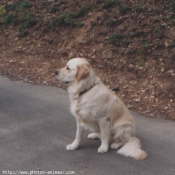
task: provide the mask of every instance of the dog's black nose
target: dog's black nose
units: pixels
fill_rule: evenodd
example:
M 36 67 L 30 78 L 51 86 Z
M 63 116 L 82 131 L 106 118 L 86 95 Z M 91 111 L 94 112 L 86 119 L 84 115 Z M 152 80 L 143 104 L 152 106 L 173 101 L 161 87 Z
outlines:
M 55 75 L 58 75 L 59 73 L 59 71 L 57 69 L 55 72 Z

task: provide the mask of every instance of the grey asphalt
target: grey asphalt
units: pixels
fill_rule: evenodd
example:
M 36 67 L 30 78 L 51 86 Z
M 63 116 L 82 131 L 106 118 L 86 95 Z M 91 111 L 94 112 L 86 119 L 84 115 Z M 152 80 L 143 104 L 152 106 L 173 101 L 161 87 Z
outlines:
M 111 150 L 107 153 L 98 155 L 97 150 L 100 145 L 100 140 L 88 140 L 86 131 L 80 148 L 75 151 L 66 151 L 66 145 L 72 142 L 75 136 L 76 124 L 74 117 L 70 115 L 68 97 L 66 91 L 55 87 L 43 86 L 28 84 L 21 82 L 10 81 L 6 78 L 0 76 L 0 174 L 3 174 L 3 171 L 14 171 L 18 170 L 33 171 L 74 171 L 76 175 L 175 175 L 175 122 L 156 119 L 147 118 L 133 112 L 137 127 L 137 136 L 141 139 L 142 147 L 149 155 L 148 159 L 144 161 L 138 161 L 116 154 L 114 150 Z

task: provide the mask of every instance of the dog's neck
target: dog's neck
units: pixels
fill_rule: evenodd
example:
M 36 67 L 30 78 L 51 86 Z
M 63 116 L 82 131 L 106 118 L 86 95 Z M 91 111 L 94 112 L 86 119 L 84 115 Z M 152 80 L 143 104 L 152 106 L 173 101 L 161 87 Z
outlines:
M 97 83 L 92 84 L 89 88 L 88 88 L 80 92 L 79 95 L 80 96 L 91 90 Z
M 77 99 L 79 98 L 84 94 L 92 89 L 96 84 L 100 82 L 100 78 L 96 76 L 92 76 L 92 78 L 89 78 L 89 81 L 83 81 L 75 82 L 71 83 L 68 89 L 69 94 L 71 99 Z

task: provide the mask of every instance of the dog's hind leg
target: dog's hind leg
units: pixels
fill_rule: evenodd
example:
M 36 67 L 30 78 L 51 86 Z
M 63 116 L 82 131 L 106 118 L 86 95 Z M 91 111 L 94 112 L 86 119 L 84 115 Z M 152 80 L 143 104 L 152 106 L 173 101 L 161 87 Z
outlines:
M 118 149 L 126 143 L 124 142 L 123 142 L 117 139 L 117 140 L 114 141 L 110 146 L 111 149 Z
M 113 137 L 113 142 L 110 146 L 111 149 L 119 149 L 121 147 L 127 142 L 134 136 L 134 126 L 130 124 L 125 124 L 123 125 L 114 127 L 113 130 L 115 130 Z
M 101 137 L 100 138 L 100 133 L 92 133 L 88 135 L 88 138 L 91 139 L 100 139 Z

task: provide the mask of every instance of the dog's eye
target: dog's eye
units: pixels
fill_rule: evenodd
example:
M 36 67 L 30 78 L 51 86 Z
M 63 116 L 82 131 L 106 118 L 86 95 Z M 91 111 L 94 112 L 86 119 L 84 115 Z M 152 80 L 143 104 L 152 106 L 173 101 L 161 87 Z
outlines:
M 69 66 L 68 68 L 67 66 L 67 70 L 70 70 Z

